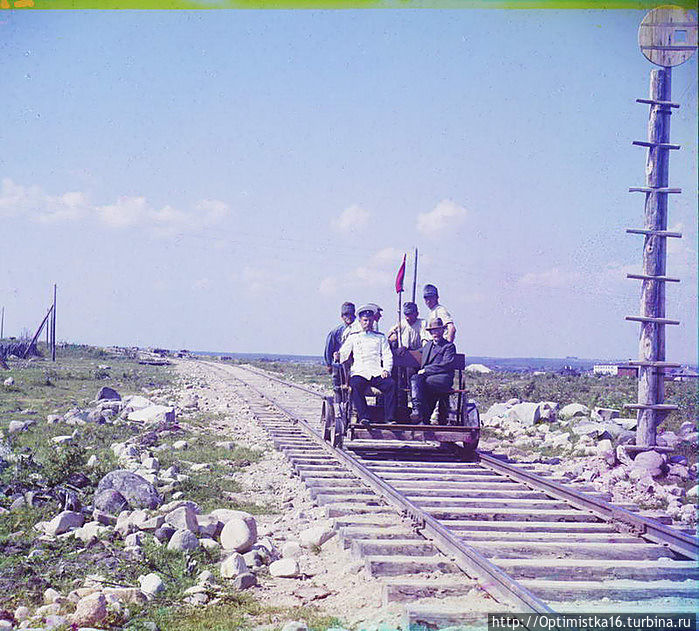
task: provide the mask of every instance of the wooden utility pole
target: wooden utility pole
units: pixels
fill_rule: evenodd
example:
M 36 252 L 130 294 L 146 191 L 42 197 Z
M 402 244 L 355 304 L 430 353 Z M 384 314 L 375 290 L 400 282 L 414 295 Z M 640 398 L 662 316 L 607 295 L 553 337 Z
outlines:
M 51 320 L 51 337 L 50 341 L 52 360 L 54 363 L 56 360 L 56 301 L 57 287 L 54 283 L 53 302 Z
M 665 404 L 664 373 L 666 369 L 680 366 L 666 361 L 665 326 L 681 324 L 678 320 L 666 318 L 665 293 L 666 283 L 680 280 L 666 276 L 667 238 L 681 238 L 681 233 L 668 231 L 668 195 L 681 193 L 681 189 L 669 187 L 669 152 L 681 148 L 670 143 L 670 118 L 672 110 L 680 105 L 671 101 L 671 67 L 683 63 L 694 53 L 697 41 L 697 24 L 692 15 L 681 8 L 667 5 L 651 11 L 646 15 L 639 29 L 639 44 L 642 52 L 650 61 L 663 68 L 651 70 L 649 98 L 636 100 L 650 106 L 647 141 L 634 141 L 633 145 L 647 147 L 645 186 L 629 188 L 629 192 L 641 192 L 645 194 L 644 229 L 630 229 L 626 232 L 644 235 L 642 274 L 627 274 L 628 278 L 641 281 L 640 316 L 626 316 L 629 321 L 640 322 L 639 359 L 631 363 L 639 367 L 637 403 L 625 406 L 637 410 L 636 447 L 656 446 L 656 428 L 668 412 L 675 410 L 677 406 Z

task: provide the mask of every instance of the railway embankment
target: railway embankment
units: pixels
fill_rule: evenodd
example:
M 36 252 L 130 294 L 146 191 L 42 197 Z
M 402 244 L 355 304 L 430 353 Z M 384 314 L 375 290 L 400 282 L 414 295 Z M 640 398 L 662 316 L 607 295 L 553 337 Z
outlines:
M 12 361 L 3 386 L 0 491 L 0 628 L 204 629 L 217 628 L 323 629 L 360 624 L 366 628 L 398 625 L 399 608 L 385 608 L 376 582 L 340 543 L 327 517 L 243 401 L 221 380 L 197 363 L 141 362 L 138 356 L 115 355 L 82 346 L 56 367 L 43 360 Z
M 431 554 L 399 518 L 377 506 L 370 517 L 355 514 L 356 493 L 341 486 L 345 473 L 324 469 L 315 455 L 297 451 L 299 441 L 291 435 L 274 438 L 259 402 L 254 406 L 214 369 L 198 361 L 145 361 L 137 355 L 76 347 L 66 348 L 60 362 L 10 360 L 0 400 L 0 628 L 58 628 L 146 629 L 283 628 L 289 631 L 338 627 L 373 629 L 405 626 L 404 600 L 434 592 L 445 607 L 442 618 L 448 627 L 451 599 L 481 612 L 498 607 L 476 584 L 450 580 L 442 560 L 431 571 L 419 555 Z M 633 426 L 612 407 L 587 406 L 574 401 L 534 403 L 514 396 L 505 401 L 490 401 L 484 414 L 483 449 L 533 464 L 557 478 L 593 486 L 601 496 L 627 508 L 649 511 L 688 530 L 696 525 L 696 461 L 684 454 L 696 450 L 696 433 L 690 420 L 664 433 L 664 440 L 674 441 L 675 453 L 629 462 L 624 449 Z M 298 381 L 322 391 L 323 381 L 310 367 L 284 367 Z M 474 377 L 474 386 L 492 392 L 493 375 Z M 412 566 L 421 575 L 416 584 L 404 578 Z M 348 506 L 335 506 L 345 492 Z M 438 493 L 450 495 L 449 483 Z

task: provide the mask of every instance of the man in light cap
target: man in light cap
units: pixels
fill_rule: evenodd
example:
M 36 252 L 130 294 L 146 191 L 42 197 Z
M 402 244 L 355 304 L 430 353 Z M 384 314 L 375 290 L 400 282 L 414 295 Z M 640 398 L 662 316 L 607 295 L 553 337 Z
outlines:
M 366 307 L 367 306 L 373 308 L 374 312 L 374 317 L 372 325 L 372 330 L 379 332 L 379 320 L 381 319 L 383 310 L 380 306 L 375 303 L 367 303 Z
M 423 295 L 426 305 L 429 310 L 427 321 L 437 318 L 441 319 L 445 327 L 445 336 L 446 340 L 453 343 L 456 335 L 456 328 L 452 317 L 445 307 L 439 303 L 439 295 L 436 286 L 430 284 L 424 285 Z M 428 333 L 423 332 L 423 339 L 428 342 L 430 338 Z
M 448 393 L 452 389 L 454 377 L 454 370 L 453 365 L 456 354 L 455 345 L 444 338 L 444 324 L 440 318 L 433 318 L 427 325 L 426 330 L 430 333 L 432 340 L 423 346 L 420 369 L 411 379 L 411 395 L 413 411 L 412 420 L 423 423 L 428 423 L 433 410 L 440 395 Z M 446 411 L 440 410 L 439 422 L 446 422 Z
M 341 378 L 338 361 L 339 355 L 339 350 L 342 344 L 343 335 L 346 330 L 356 322 L 355 313 L 355 305 L 351 302 L 344 302 L 341 307 L 341 311 L 340 315 L 342 323 L 329 332 L 326 338 L 324 354 L 324 360 L 328 373 L 332 373 L 334 397 L 336 401 L 340 402 Z
M 385 336 L 381 333 L 372 330 L 372 324 L 375 320 L 375 305 L 367 304 L 360 308 L 358 314 L 362 332 L 349 334 L 339 350 L 339 361 L 342 363 L 353 357 L 349 382 L 352 389 L 352 400 L 360 423 L 366 425 L 370 424 L 365 392 L 369 386 L 374 387 L 382 392 L 384 399 L 384 413 L 386 422 L 395 418 L 395 383 L 390 375 L 393 365 L 392 353 Z

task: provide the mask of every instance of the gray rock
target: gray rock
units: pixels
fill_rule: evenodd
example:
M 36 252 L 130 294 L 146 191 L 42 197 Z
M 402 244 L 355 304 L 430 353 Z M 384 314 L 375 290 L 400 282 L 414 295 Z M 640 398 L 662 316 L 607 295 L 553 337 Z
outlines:
M 569 420 L 576 417 L 586 417 L 590 415 L 590 411 L 588 407 L 584 405 L 577 403 L 572 403 L 563 407 L 559 412 L 558 417 L 562 420 Z
M 28 421 L 22 421 L 14 420 L 9 423 L 7 431 L 10 434 L 26 431 L 30 426 L 32 424 Z
M 506 404 L 502 403 L 494 403 L 483 415 L 483 420 L 487 421 L 493 418 L 505 416 L 510 407 Z
M 636 470 L 639 475 L 648 475 L 654 477 L 660 476 L 665 464 L 665 460 L 661 454 L 654 451 L 645 451 L 637 454 L 632 463 L 632 470 Z
M 168 542 L 174 534 L 175 530 L 172 526 L 165 525 L 153 531 L 153 536 L 162 543 Z
M 524 425 L 529 426 L 533 425 L 539 421 L 540 417 L 540 408 L 538 403 L 527 402 L 523 402 L 515 405 L 510 408 L 507 414 L 509 418 L 518 421 Z
M 615 409 L 600 407 L 594 407 L 591 416 L 593 420 L 600 422 L 606 421 L 610 421 L 620 417 L 620 411 Z
M 116 515 L 130 507 L 126 499 L 120 492 L 112 488 L 110 488 L 99 492 L 95 493 L 93 503 L 95 508 L 111 515 Z
M 294 578 L 299 576 L 300 568 L 297 560 L 292 558 L 285 558 L 272 562 L 269 566 L 270 574 L 275 577 Z
M 121 397 L 119 393 L 111 387 L 103 386 L 99 391 L 96 397 L 96 400 L 113 400 L 120 401 Z
M 199 531 L 197 516 L 194 511 L 190 506 L 181 506 L 165 515 L 165 522 L 172 526 L 177 530 L 182 529 L 186 529 L 196 533 Z
M 138 576 L 138 579 L 141 591 L 142 591 L 147 595 L 153 596 L 159 593 L 165 589 L 165 584 L 157 573 L 148 573 L 150 574 Z
M 242 555 L 238 553 L 233 553 L 222 562 L 220 568 L 220 574 L 222 578 L 233 578 L 242 574 L 248 572 L 248 567 Z
M 175 421 L 175 410 L 173 407 L 160 405 L 154 405 L 129 413 L 127 417 L 128 420 L 152 424 L 153 423 L 167 422 L 170 423 Z
M 321 546 L 336 534 L 334 530 L 327 526 L 315 526 L 302 531 L 299 536 L 299 541 L 303 547 Z
M 282 631 L 308 631 L 308 625 L 303 621 L 289 621 L 282 627 Z
M 303 554 L 303 550 L 301 546 L 298 542 L 294 541 L 288 541 L 282 546 L 281 551 L 281 556 L 284 558 L 298 558 Z
M 258 583 L 255 575 L 248 572 L 246 572 L 239 575 L 234 579 L 233 584 L 234 589 L 239 590 L 244 590 L 254 586 Z
M 220 534 L 220 542 L 224 549 L 240 552 L 245 552 L 249 550 L 255 542 L 257 538 L 257 532 L 256 523 L 253 517 L 249 514 L 240 512 L 241 516 L 233 517 L 226 522 Z M 212 511 L 211 515 L 214 515 L 215 511 Z
M 264 565 L 264 558 L 262 554 L 257 550 L 254 549 L 242 555 L 245 562 L 248 567 L 252 568 L 256 568 L 260 567 Z
M 67 532 L 73 529 L 81 527 L 84 523 L 84 516 L 80 513 L 69 511 L 63 511 L 56 516 L 46 525 L 45 530 L 47 534 L 56 536 Z
M 4 380 L 4 386 L 9 387 L 14 385 L 15 381 L 13 377 L 9 377 Z
M 186 551 L 195 550 L 199 548 L 199 542 L 195 534 L 189 530 L 183 529 L 181 530 L 176 530 L 170 539 L 167 545 L 167 550 Z
M 106 490 L 113 489 L 119 492 L 128 502 L 131 507 L 138 508 L 156 508 L 163 502 L 152 484 L 143 478 L 127 470 L 122 469 L 110 472 L 100 480 L 96 493 Z
M 210 538 L 217 538 L 223 528 L 223 522 L 217 518 L 211 515 L 197 515 L 196 517 L 199 533 Z

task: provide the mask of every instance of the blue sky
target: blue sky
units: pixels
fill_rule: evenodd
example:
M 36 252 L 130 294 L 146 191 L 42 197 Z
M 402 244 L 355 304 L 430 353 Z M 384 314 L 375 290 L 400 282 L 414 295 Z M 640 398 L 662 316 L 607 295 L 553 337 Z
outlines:
M 37 325 L 49 303 L 53 281 L 59 283 L 59 339 L 92 343 L 319 355 L 326 331 L 336 323 L 343 300 L 378 302 L 395 321 L 394 277 L 404 252 L 420 248 L 419 284 L 435 283 L 456 320 L 458 349 L 471 355 L 636 358 L 639 326 L 623 320 L 638 313 L 640 286 L 624 276 L 640 269 L 642 239 L 623 230 L 642 227 L 643 197 L 626 191 L 644 182 L 645 151 L 630 144 L 646 138 L 647 108 L 634 100 L 647 95 L 651 65 L 638 51 L 637 32 L 643 11 L 365 10 L 361 11 L 3 12 L 0 19 L 4 111 L 0 131 L 0 220 L 4 229 L 0 294 L 9 335 Z M 672 117 L 672 139 L 683 147 L 671 155 L 670 182 L 684 191 L 670 201 L 669 225 L 686 235 L 670 243 L 668 273 L 684 281 L 668 287 L 667 314 L 683 321 L 668 332 L 668 358 L 688 362 L 697 357 L 697 57 L 673 71 L 673 98 L 683 106 Z

